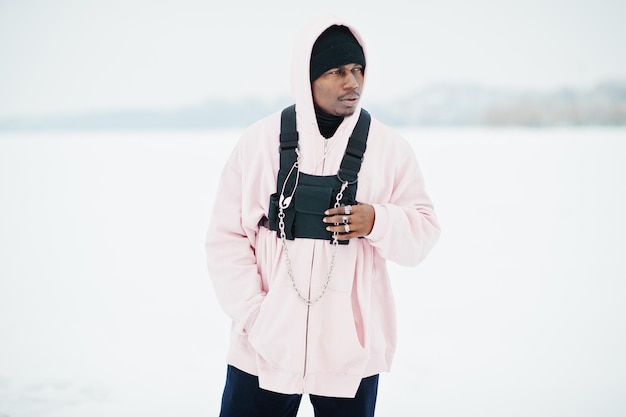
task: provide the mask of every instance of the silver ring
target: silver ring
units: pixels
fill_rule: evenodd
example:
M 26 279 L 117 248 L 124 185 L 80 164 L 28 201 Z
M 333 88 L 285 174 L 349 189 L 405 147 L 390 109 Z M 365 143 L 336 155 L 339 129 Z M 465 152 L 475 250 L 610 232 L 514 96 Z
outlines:
M 351 205 L 348 205 L 344 206 L 344 212 L 346 215 L 350 215 L 351 213 L 352 207 Z
M 350 228 L 349 224 L 346 224 L 344 225 L 345 233 L 349 233 L 350 232 Z
M 343 216 L 342 220 L 344 225 L 348 224 L 348 216 L 346 215 L 344 216 Z

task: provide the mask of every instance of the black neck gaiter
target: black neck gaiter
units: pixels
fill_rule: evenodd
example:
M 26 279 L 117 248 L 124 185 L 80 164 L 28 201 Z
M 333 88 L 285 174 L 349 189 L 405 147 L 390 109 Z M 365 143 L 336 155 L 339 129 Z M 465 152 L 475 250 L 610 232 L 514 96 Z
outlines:
M 318 126 L 319 130 L 323 137 L 328 138 L 332 137 L 345 117 L 342 116 L 335 116 L 327 113 L 320 109 L 319 107 L 315 106 L 315 112 Z

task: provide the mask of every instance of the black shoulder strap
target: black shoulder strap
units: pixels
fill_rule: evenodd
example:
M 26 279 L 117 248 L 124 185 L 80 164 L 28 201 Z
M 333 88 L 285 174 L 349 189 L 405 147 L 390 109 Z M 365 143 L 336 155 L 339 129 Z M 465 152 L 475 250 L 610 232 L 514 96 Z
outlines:
M 280 147 L 280 167 L 278 175 L 277 184 L 283 184 L 288 173 L 297 159 L 297 155 L 295 151 L 298 147 L 298 138 L 299 136 L 296 127 L 296 120 L 295 103 L 282 111 L 281 116 Z M 280 188 L 278 188 L 277 192 L 280 192 Z
M 298 140 L 299 136 L 296 127 L 296 119 L 295 104 L 284 109 L 281 114 L 280 148 L 280 162 L 281 170 L 284 166 L 289 170 L 297 158 L 295 150 L 298 146 Z
M 349 139 L 344 156 L 341 163 L 339 171 L 337 175 L 341 181 L 347 181 L 351 183 L 356 181 L 360 170 L 366 148 L 366 145 L 370 127 L 371 117 L 366 110 L 361 109 L 358 121 Z
M 369 114 L 366 110 L 361 109 L 358 121 L 349 139 L 344 156 L 342 160 L 338 174 L 341 181 L 348 181 L 351 183 L 356 181 L 360 170 L 366 145 L 371 119 Z M 287 174 L 297 159 L 297 155 L 295 150 L 298 146 L 298 135 L 296 123 L 296 119 L 295 104 L 284 109 L 281 114 L 280 153 L 280 169 L 278 177 L 278 184 L 282 184 Z

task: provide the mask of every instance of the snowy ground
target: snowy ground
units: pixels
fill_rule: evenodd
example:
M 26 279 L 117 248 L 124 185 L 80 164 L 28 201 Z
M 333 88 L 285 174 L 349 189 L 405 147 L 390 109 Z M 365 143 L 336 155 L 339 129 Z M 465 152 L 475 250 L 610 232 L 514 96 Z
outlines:
M 441 242 L 421 266 L 409 269 L 392 265 L 400 325 L 399 349 L 392 373 L 381 376 L 378 417 L 412 416 L 445 417 L 528 417 L 624 416 L 626 411 L 626 220 L 626 129 L 480 130 L 405 130 L 416 151 L 443 227 Z M 224 375 L 228 321 L 217 305 L 204 264 L 203 241 L 220 169 L 239 132 L 230 131 L 163 132 L 0 133 L 0 417 L 114 417 L 217 416 Z M 308 401 L 304 400 L 299 416 L 312 416 Z

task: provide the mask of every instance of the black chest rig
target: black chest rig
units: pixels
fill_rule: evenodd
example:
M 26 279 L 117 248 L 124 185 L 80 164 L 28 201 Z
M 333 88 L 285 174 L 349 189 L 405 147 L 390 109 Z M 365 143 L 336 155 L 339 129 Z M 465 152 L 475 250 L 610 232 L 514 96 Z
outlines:
M 281 116 L 280 151 L 280 167 L 277 179 L 277 192 L 271 195 L 268 216 L 269 229 L 279 233 L 279 204 L 283 206 L 285 238 L 289 240 L 296 238 L 325 239 L 333 242 L 333 234 L 326 230 L 326 224 L 322 222 L 324 211 L 334 206 L 337 202 L 341 205 L 356 205 L 357 181 L 365 150 L 371 118 L 368 112 L 362 109 L 357 123 L 349 139 L 338 173 L 332 176 L 316 176 L 300 172 L 297 162 L 298 136 L 296 121 L 295 104 L 283 110 Z M 348 244 L 347 240 L 338 243 Z M 342 199 L 337 201 L 338 193 Z

